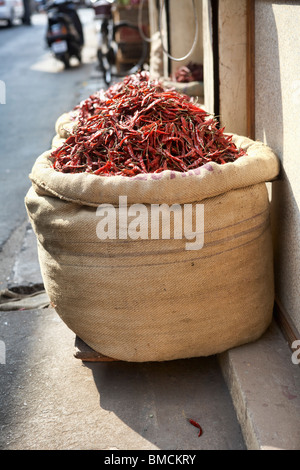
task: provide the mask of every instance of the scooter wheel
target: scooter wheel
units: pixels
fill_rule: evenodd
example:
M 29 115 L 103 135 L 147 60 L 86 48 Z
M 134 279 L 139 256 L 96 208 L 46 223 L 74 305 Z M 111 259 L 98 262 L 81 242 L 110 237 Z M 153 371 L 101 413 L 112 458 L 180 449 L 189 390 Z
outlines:
M 116 57 L 115 57 L 116 55 L 114 50 L 111 46 L 107 54 L 107 59 L 108 61 L 111 65 L 115 63 Z
M 66 69 L 69 69 L 70 67 L 70 59 L 69 54 L 67 54 L 63 56 L 62 60 Z

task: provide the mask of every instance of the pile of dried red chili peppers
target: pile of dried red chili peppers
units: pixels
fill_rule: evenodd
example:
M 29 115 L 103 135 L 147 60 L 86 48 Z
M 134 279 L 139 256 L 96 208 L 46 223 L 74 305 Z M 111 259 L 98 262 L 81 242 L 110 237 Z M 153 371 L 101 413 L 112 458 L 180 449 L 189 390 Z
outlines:
M 75 108 L 77 124 L 74 131 L 66 140 L 61 147 L 52 152 L 53 166 L 58 171 L 71 173 L 84 172 L 107 176 L 113 175 L 132 176 L 143 173 L 157 173 L 167 170 L 185 172 L 212 161 L 221 164 L 234 161 L 246 152 L 238 150 L 232 141 L 232 137 L 224 134 L 224 128 L 219 130 L 217 121 L 211 118 L 188 97 L 173 90 L 163 88 L 159 82 L 150 80 L 146 71 L 126 77 L 122 82 L 112 86 L 105 92 L 100 92 L 90 97 Z
M 187 65 L 179 67 L 175 72 L 172 77 L 173 80 L 180 83 L 186 83 L 194 81 L 203 81 L 203 65 L 197 63 L 191 62 L 190 61 Z

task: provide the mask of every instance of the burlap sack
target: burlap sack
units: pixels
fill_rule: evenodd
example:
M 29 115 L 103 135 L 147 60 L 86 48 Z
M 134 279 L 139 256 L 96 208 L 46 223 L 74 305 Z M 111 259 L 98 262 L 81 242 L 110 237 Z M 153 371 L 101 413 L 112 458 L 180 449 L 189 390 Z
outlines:
M 194 81 L 186 83 L 182 83 L 173 81 L 166 79 L 164 79 L 163 82 L 164 86 L 168 88 L 173 88 L 177 91 L 183 94 L 187 95 L 191 97 L 196 97 L 203 98 L 204 94 L 204 87 L 203 82 L 198 81 Z
M 72 118 L 72 114 L 74 118 L 76 114 L 75 110 L 71 113 L 63 113 L 57 120 L 55 124 L 56 137 L 62 138 L 66 139 L 74 129 L 76 125 L 76 120 Z
M 157 175 L 150 174 L 132 178 L 99 176 L 84 174 L 62 174 L 52 169 L 48 151 L 38 158 L 30 175 L 32 186 L 26 197 L 26 207 L 37 238 L 40 263 L 46 290 L 57 312 L 69 328 L 91 347 L 102 354 L 125 361 L 159 361 L 211 355 L 259 338 L 271 322 L 274 296 L 272 249 L 269 214 L 269 201 L 265 182 L 276 178 L 279 172 L 279 161 L 268 146 L 235 135 L 234 142 L 247 150 L 247 154 L 235 162 L 224 165 L 210 164 L 185 174 L 167 171 Z M 128 206 L 138 203 L 145 205 L 151 227 L 151 210 L 154 204 L 180 204 L 179 209 L 185 204 L 204 204 L 204 243 L 202 248 L 197 250 L 186 249 L 186 238 L 175 239 L 171 230 L 171 239 L 153 238 L 135 240 L 129 237 L 122 239 L 99 239 L 97 207 L 101 204 L 112 204 L 118 217 L 120 196 L 126 197 Z M 117 216 L 116 234 L 119 228 Z

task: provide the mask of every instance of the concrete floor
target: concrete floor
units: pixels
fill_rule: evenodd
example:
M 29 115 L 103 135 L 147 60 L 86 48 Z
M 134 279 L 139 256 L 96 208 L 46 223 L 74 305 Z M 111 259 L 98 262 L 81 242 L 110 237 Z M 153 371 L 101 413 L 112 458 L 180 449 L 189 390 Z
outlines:
M 74 357 L 74 335 L 59 318 L 52 308 L 5 312 L 0 313 L 0 337 L 6 348 L 5 364 L 0 365 L 0 391 L 1 420 L 0 449 L 15 450 L 25 449 L 62 450 L 68 449 L 97 450 L 173 450 L 209 449 L 213 450 L 230 449 L 234 450 L 245 449 L 244 441 L 228 389 L 225 383 L 216 357 L 200 358 L 159 363 L 147 363 L 139 364 L 119 362 L 101 363 L 85 363 Z M 202 425 L 203 435 L 198 438 L 198 430 L 187 421 L 191 417 Z

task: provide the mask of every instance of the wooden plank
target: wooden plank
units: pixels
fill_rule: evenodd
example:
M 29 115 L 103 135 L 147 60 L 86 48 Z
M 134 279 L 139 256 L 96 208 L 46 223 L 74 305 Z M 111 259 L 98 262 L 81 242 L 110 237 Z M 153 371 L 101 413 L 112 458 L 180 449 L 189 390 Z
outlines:
M 95 351 L 91 348 L 82 340 L 76 335 L 75 342 L 75 348 L 74 357 L 83 361 L 88 362 L 110 362 L 117 361 L 116 359 L 102 355 L 102 354 Z
M 247 94 L 247 133 L 249 138 L 255 140 L 255 0 L 247 0 L 247 55 L 246 76 L 247 84 L 246 82 Z
M 295 327 L 291 318 L 287 312 L 284 309 L 280 301 L 276 297 L 274 307 L 274 317 L 281 330 L 288 342 L 291 348 L 292 343 L 296 340 L 300 340 L 300 334 Z

